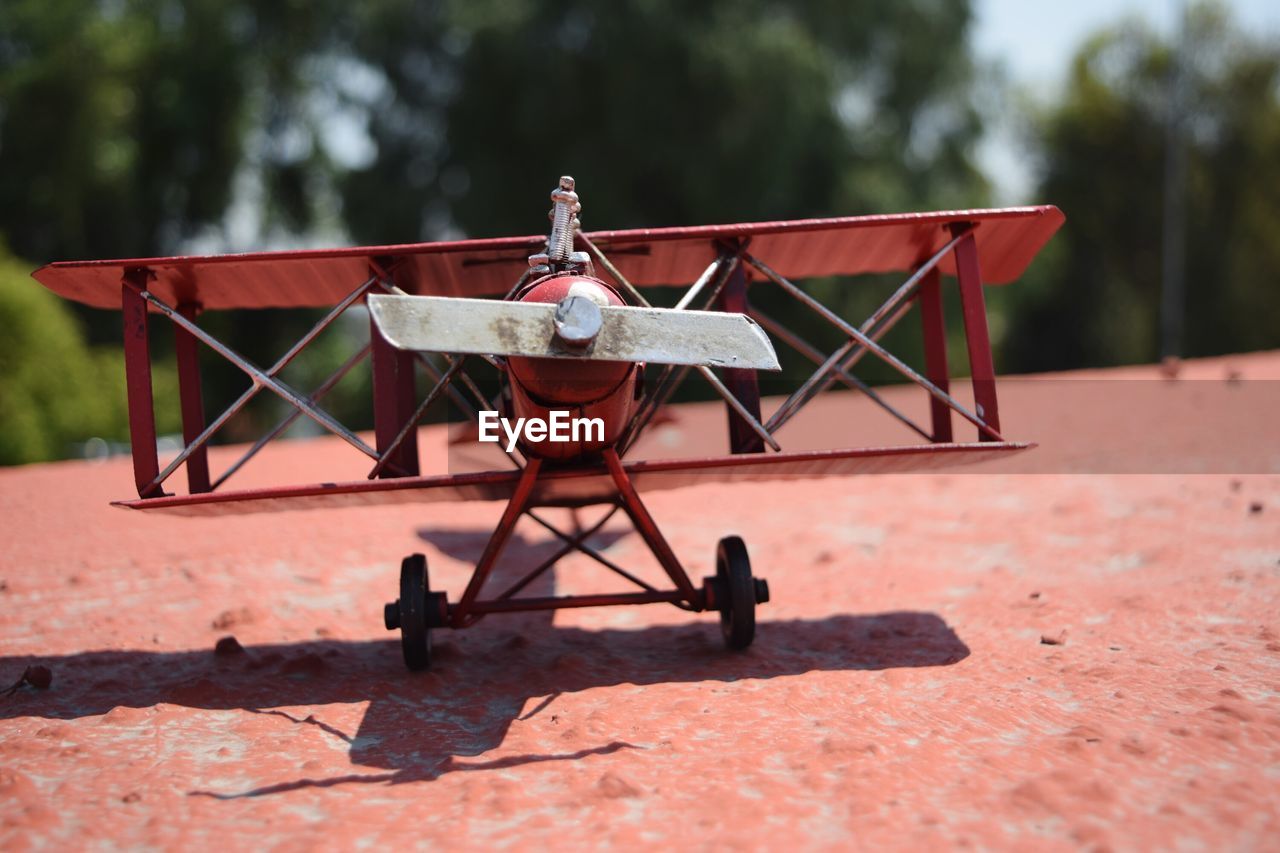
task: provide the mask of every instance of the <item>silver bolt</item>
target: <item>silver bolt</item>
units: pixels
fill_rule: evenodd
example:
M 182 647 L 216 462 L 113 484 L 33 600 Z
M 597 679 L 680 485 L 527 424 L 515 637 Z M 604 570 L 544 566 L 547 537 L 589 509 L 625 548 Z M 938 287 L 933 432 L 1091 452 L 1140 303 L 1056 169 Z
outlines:
M 589 298 L 579 295 L 569 295 L 557 304 L 554 316 L 554 325 L 557 338 L 567 346 L 577 349 L 582 348 L 594 341 L 602 326 L 603 319 L 600 307 Z
M 567 263 L 573 251 L 574 237 L 574 229 L 577 223 L 576 215 L 581 209 L 578 195 L 574 190 L 576 181 L 570 176 L 562 176 L 556 189 L 551 192 L 553 207 L 550 213 L 552 226 L 548 242 L 547 254 L 553 263 Z

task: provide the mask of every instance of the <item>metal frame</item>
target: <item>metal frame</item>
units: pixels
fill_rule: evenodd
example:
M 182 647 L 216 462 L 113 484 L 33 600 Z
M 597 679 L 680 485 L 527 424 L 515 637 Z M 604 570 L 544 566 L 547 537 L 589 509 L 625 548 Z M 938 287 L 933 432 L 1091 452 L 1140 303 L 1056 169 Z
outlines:
M 761 413 L 756 371 L 725 369 L 726 381 L 721 381 L 708 366 L 698 369 L 726 403 L 729 423 L 729 449 L 734 454 L 764 452 L 765 446 L 781 451 L 775 434 L 816 396 L 837 381 L 858 390 L 923 439 L 934 444 L 952 442 L 951 411 L 977 427 L 979 441 L 1005 442 L 1000 432 L 993 363 L 975 237 L 976 224 L 959 222 L 949 224 L 950 239 L 925 261 L 857 328 L 746 250 L 747 242 L 729 248 L 720 243 L 720 255 L 679 302 L 678 307 L 690 308 L 713 278 L 717 283 L 703 306 L 748 314 L 770 332 L 819 366 L 764 422 Z M 804 338 L 750 305 L 747 296 L 751 281 L 743 266 L 748 265 L 782 290 L 812 310 L 847 336 L 846 342 L 826 357 Z M 954 252 L 977 412 L 972 412 L 951 395 L 946 355 L 946 331 L 942 310 L 939 263 Z M 931 430 L 925 430 L 849 371 L 870 352 L 930 394 Z M 921 307 L 926 366 L 923 374 L 914 370 L 878 342 L 918 303 Z M 620 446 L 625 454 L 660 406 L 665 404 L 690 371 L 667 367 L 643 401 Z M 582 237 L 589 251 L 622 289 L 645 305 L 649 304 L 592 242 Z
M 186 468 L 190 494 L 216 491 L 264 448 L 305 415 L 374 461 L 368 478 L 414 476 L 420 472 L 417 443 L 406 440 L 434 402 L 445 394 L 472 420 L 478 422 L 478 411 L 491 405 L 474 381 L 462 371 L 467 359 L 444 356 L 448 366 L 442 371 L 425 354 L 404 352 L 393 348 L 370 322 L 370 339 L 308 395 L 289 387 L 278 374 L 353 305 L 363 302 L 374 289 L 403 294 L 392 280 L 396 264 L 373 262 L 368 279 L 356 286 L 266 370 L 256 365 L 196 324 L 202 307 L 194 302 L 171 306 L 146 289 L 152 273 L 142 268 L 128 270 L 122 282 L 125 363 L 135 484 L 140 498 L 165 497 L 164 485 L 181 466 Z M 167 317 L 174 326 L 184 447 L 162 468 L 157 453 L 150 345 L 150 317 L 152 313 Z M 214 479 L 209 474 L 208 447 L 213 436 L 265 388 L 284 400 L 293 409 Z M 374 448 L 318 405 L 337 383 L 365 359 L 370 358 L 373 380 Z M 245 373 L 252 385 L 211 420 L 205 415 L 197 348 L 202 343 Z M 416 369 L 420 367 L 436 385 L 416 407 Z M 512 293 L 528 279 L 527 273 L 519 278 Z M 452 384 L 460 378 L 464 394 Z M 519 468 L 520 458 L 508 454 Z
M 666 252 L 635 268 L 636 280 L 649 285 L 693 275 L 704 256 L 711 261 L 679 299 L 676 308 L 744 313 L 816 367 L 773 411 L 765 413 L 755 370 L 666 365 L 652 373 L 617 443 L 588 458 L 563 463 L 505 450 L 515 469 L 422 476 L 416 430 L 432 406 L 446 397 L 477 425 L 481 410 L 496 409 L 467 370 L 481 361 L 504 367 L 494 356 L 398 350 L 370 317 L 369 338 L 309 394 L 282 382 L 281 372 L 349 309 L 375 293 L 497 293 L 508 284 L 504 270 L 491 266 L 481 279 L 467 278 L 467 267 L 514 262 L 517 252 L 530 263 L 502 298 L 510 299 L 536 275 L 552 269 L 599 269 L 631 305 L 652 306 L 592 238 L 578 229 L 572 179 L 562 177 L 545 254 L 536 238 L 213 258 L 190 272 L 183 258 L 50 266 L 36 275 L 55 291 L 78 298 L 76 284 L 93 281 L 92 304 L 110 303 L 119 274 L 134 479 L 140 500 L 121 503 L 136 508 L 221 512 L 227 504 L 292 506 L 322 497 L 335 504 L 376 502 L 375 496 L 409 491 L 438 500 L 505 499 L 505 507 L 460 598 L 451 605 L 444 593 L 429 594 L 430 615 L 413 607 L 387 610 L 390 628 L 397 614 L 415 616 L 404 635 L 409 641 L 427 627 L 465 628 L 491 613 L 663 602 L 691 612 L 719 609 L 730 647 L 749 644 L 754 605 L 768 601 L 768 587 L 744 563 L 718 557 L 717 575 L 696 587 L 639 495 L 637 487 L 672 488 L 736 474 L 755 479 L 917 469 L 932 459 L 942 464 L 991 458 L 1028 447 L 1002 439 L 976 234 L 980 228 L 993 282 L 1014 278 L 1063 219 L 1053 207 L 971 211 L 596 233 L 616 257 L 677 240 Z M 304 415 L 372 461 L 366 482 L 319 483 L 214 494 Z M 866 395 L 924 443 L 783 453 L 779 432 L 835 382 Z M 725 404 L 728 453 L 696 458 L 622 461 L 657 414 L 695 368 Z M 269 367 L 259 367 L 203 329 L 197 294 L 216 309 L 263 303 L 328 307 L 328 311 Z M 792 254 L 779 264 L 798 274 L 837 270 L 911 269 L 909 276 L 858 326 L 837 314 L 765 261 L 771 246 Z M 150 346 L 150 313 L 166 316 L 173 324 L 184 447 L 162 467 L 157 450 Z M 263 389 L 284 400 L 291 410 L 216 477 L 210 473 L 208 445 L 218 432 Z M 571 553 L 582 553 L 634 588 L 605 594 L 522 596 L 536 580 Z M 843 341 L 829 354 L 751 303 L 752 284 L 781 290 L 838 330 Z M 372 376 L 372 443 L 322 409 L 321 403 L 337 384 L 367 358 Z M 649 583 L 588 543 L 621 511 L 661 566 L 665 581 Z M 941 270 L 954 270 L 973 386 L 973 411 L 952 396 Z M 557 540 L 553 553 L 500 590 L 486 589 L 517 526 L 526 517 Z M 853 373 L 869 353 L 928 394 L 930 422 L 926 430 Z M 213 418 L 205 409 L 199 365 L 201 343 L 250 377 L 250 388 Z M 924 369 L 910 367 L 881 343 L 916 304 L 920 306 Z M 976 427 L 979 443 L 953 443 L 954 414 Z M 571 509 L 572 531 L 562 530 L 538 512 L 551 506 Z M 189 495 L 167 496 L 164 489 L 178 468 L 185 468 Z M 743 568 L 756 589 L 751 603 L 735 580 L 732 597 L 723 595 Z M 828 238 L 856 225 L 862 236 L 836 247 Z M 603 514 L 584 528 L 577 511 L 602 506 Z M 261 294 L 253 284 L 265 280 L 282 288 Z M 801 251 L 831 253 L 832 257 L 795 258 Z M 419 372 L 430 381 L 425 396 L 418 393 Z M 411 275 L 439 277 L 430 283 L 405 279 Z M 212 270 L 195 288 L 196 269 Z M 410 666 L 421 664 L 405 645 Z M 923 246 L 941 245 L 926 257 Z
M 421 467 L 416 442 L 409 440 L 432 405 L 446 395 L 475 423 L 480 410 L 494 407 L 465 370 L 472 357 L 441 354 L 443 368 L 425 354 L 396 351 L 370 323 L 370 340 L 309 394 L 300 393 L 280 380 L 279 373 L 341 315 L 373 292 L 406 293 L 396 282 L 398 259 L 382 256 L 369 262 L 369 274 L 267 369 L 261 369 L 199 327 L 200 304 L 168 305 L 146 289 L 152 273 L 142 267 L 126 270 L 122 283 L 125 356 L 135 480 L 140 498 L 160 497 L 169 478 L 184 465 L 191 494 L 217 490 L 300 417 L 307 416 L 372 460 L 369 479 L 418 475 Z M 749 314 L 771 334 L 817 365 L 815 371 L 765 419 L 755 370 L 722 369 L 723 378 L 707 366 L 696 368 L 726 404 L 729 452 L 739 455 L 782 450 L 777 433 L 815 397 L 837 382 L 861 392 L 923 440 L 935 444 L 953 440 L 952 412 L 976 427 L 980 441 L 1002 442 L 991 352 L 973 223 L 949 223 L 949 240 L 926 260 L 859 327 L 848 323 L 750 251 L 750 239 L 712 242 L 717 256 L 680 299 L 677 308 L 734 311 Z M 157 455 L 150 363 L 149 315 L 153 311 L 174 322 L 184 448 L 162 468 Z M 293 409 L 216 478 L 210 475 L 207 450 L 211 438 L 264 388 L 283 399 Z M 748 296 L 754 274 L 802 303 L 845 335 L 845 343 L 826 356 L 800 335 L 751 305 Z M 964 406 L 950 393 L 939 264 L 953 254 L 977 411 Z M 319 406 L 320 401 L 346 375 L 368 357 L 373 375 L 374 447 Z M 869 352 L 930 394 L 930 424 L 927 430 L 890 404 L 851 371 Z M 201 342 L 250 376 L 252 386 L 213 419 L 207 417 L 202 400 L 197 352 Z M 624 457 L 658 410 L 692 372 L 688 367 L 665 366 L 640 401 L 617 449 Z M 925 363 L 923 372 L 915 371 L 879 343 L 917 303 L 921 310 Z M 577 241 L 634 304 L 650 304 L 590 237 L 578 232 Z M 419 369 L 434 383 L 425 396 L 417 399 L 416 380 Z M 506 294 L 507 299 L 528 281 L 532 270 L 525 271 Z M 519 454 L 507 453 L 516 469 L 528 467 Z
M 536 487 L 544 470 L 541 458 L 531 458 L 521 472 L 519 481 L 476 566 L 467 587 L 458 601 L 448 605 L 448 628 L 467 628 L 488 613 L 529 611 L 581 607 L 659 603 L 669 603 L 681 609 L 697 612 L 707 609 L 706 589 L 695 586 L 638 494 L 615 449 L 609 448 L 602 451 L 602 460 L 613 482 L 615 494 L 608 499 L 576 504 L 574 508 L 575 531 L 571 534 L 559 529 L 536 513 Z M 582 553 L 639 588 L 640 592 L 625 592 L 587 595 L 516 597 L 519 592 L 573 551 Z M 625 512 L 675 588 L 666 590 L 658 589 L 622 567 L 585 543 L 587 538 L 602 528 L 620 509 Z M 520 519 L 526 516 L 564 542 L 559 550 L 497 595 L 484 599 L 482 593 Z M 588 528 L 583 529 L 577 519 L 576 508 L 588 505 L 605 505 L 608 511 Z
M 160 497 L 166 480 L 185 463 L 191 493 L 215 491 L 301 416 L 309 417 L 373 460 L 369 480 L 419 474 L 416 428 L 431 407 L 446 395 L 476 423 L 479 410 L 494 407 L 465 370 L 476 356 L 440 354 L 443 365 L 427 354 L 398 351 L 370 324 L 370 340 L 307 396 L 282 383 L 278 373 L 346 311 L 373 292 L 406 293 L 396 282 L 399 266 L 394 258 L 377 258 L 369 263 L 369 275 L 265 371 L 197 326 L 200 305 L 168 305 L 146 289 L 151 275 L 144 269 L 128 270 L 122 286 L 130 413 L 136 482 L 142 499 Z M 750 252 L 750 240 L 713 242 L 715 258 L 677 302 L 680 309 L 732 311 L 749 314 L 770 333 L 818 366 L 766 419 L 754 370 L 696 368 L 725 403 L 730 453 L 743 456 L 781 450 L 777 433 L 819 394 L 838 382 L 867 396 L 927 443 L 951 443 L 953 412 L 976 426 L 983 441 L 1002 442 L 973 224 L 954 223 L 944 246 L 922 261 L 882 305 L 855 327 Z M 666 603 L 694 612 L 709 609 L 707 588 L 695 586 L 641 499 L 622 459 L 660 408 L 691 373 L 691 367 L 664 366 L 639 403 L 617 447 L 605 449 L 596 464 L 608 474 L 611 492 L 568 502 L 552 500 L 549 487 L 540 503 L 539 484 L 574 471 L 538 458 L 508 454 L 517 471 L 501 474 L 514 480 L 511 495 L 460 599 L 445 606 L 445 625 L 463 629 L 491 613 L 597 606 Z M 167 316 L 175 325 L 185 448 L 162 469 L 156 456 L 148 326 L 149 311 Z M 210 478 L 206 447 L 214 434 L 264 388 L 285 400 L 293 409 L 214 480 Z M 939 263 L 954 254 L 977 411 L 973 413 L 951 395 Z M 604 594 L 520 597 L 520 593 L 568 554 L 581 552 L 637 589 Z M 828 355 L 750 303 L 749 292 L 755 276 L 804 304 L 845 335 L 845 342 Z M 374 448 L 323 410 L 318 403 L 345 375 L 368 357 L 373 375 Z M 624 512 L 663 570 L 670 586 L 661 590 L 586 544 L 619 511 Z M 527 517 L 561 542 L 555 552 L 494 595 L 485 588 L 520 520 Z M 870 353 L 929 393 L 931 425 L 926 431 L 851 372 Z M 207 420 L 200 391 L 197 349 L 201 342 L 245 372 L 254 384 L 214 419 Z M 917 303 L 921 309 L 926 367 L 917 373 L 879 343 Z M 590 237 L 578 233 L 579 243 L 633 304 L 650 305 Z M 567 505 L 573 510 L 574 530 L 566 533 L 536 512 L 543 505 Z M 577 517 L 578 508 L 603 505 L 602 516 L 584 529 Z M 419 399 L 416 386 L 419 369 L 431 380 L 431 388 Z M 526 270 L 506 294 L 509 299 L 533 274 Z M 691 460 L 693 468 L 715 460 Z

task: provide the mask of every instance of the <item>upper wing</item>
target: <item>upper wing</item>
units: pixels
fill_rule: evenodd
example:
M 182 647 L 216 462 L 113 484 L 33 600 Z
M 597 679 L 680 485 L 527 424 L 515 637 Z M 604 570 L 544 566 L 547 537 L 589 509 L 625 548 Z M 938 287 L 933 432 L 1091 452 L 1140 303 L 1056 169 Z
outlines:
M 483 296 L 506 293 L 527 266 L 527 255 L 545 248 L 543 235 L 433 243 L 193 257 L 61 262 L 45 265 L 32 274 L 45 286 L 64 297 L 103 309 L 121 307 L 121 279 L 127 269 L 147 269 L 154 278 L 148 289 L 168 304 L 199 303 L 206 309 L 333 306 L 370 276 L 371 263 L 398 263 L 396 283 L 407 292 L 420 295 Z M 1055 206 L 989 209 L 600 232 L 587 234 L 635 285 L 688 285 L 717 256 L 716 241 L 751 240 L 751 252 L 788 278 L 907 271 L 931 256 L 951 238 L 945 226 L 959 222 L 973 223 L 983 279 L 990 285 L 1015 280 L 1065 219 Z M 949 256 L 939 265 L 943 273 L 954 274 L 954 260 Z

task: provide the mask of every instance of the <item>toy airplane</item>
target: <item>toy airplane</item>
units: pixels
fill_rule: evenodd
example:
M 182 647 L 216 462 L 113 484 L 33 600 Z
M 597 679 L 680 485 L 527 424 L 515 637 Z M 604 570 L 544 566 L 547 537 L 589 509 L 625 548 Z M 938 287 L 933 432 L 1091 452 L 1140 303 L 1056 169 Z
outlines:
M 580 204 L 573 179 L 565 176 L 553 192 L 550 236 L 216 256 L 53 263 L 33 273 L 50 290 L 88 305 L 122 310 L 133 460 L 138 499 L 119 502 L 130 509 L 198 515 L 410 501 L 499 500 L 507 503 L 467 586 L 455 600 L 431 587 L 423 554 L 402 559 L 397 600 L 385 606 L 385 627 L 399 631 L 408 668 L 429 667 L 431 630 L 467 627 L 489 613 L 664 602 L 689 611 L 716 611 L 727 646 L 742 650 L 754 640 L 756 606 L 770 600 L 768 583 L 753 574 L 744 540 L 729 535 L 717 543 L 716 574 L 695 585 L 646 508 L 640 492 L 731 478 L 759 480 L 919 469 L 988 459 L 1030 447 L 1002 436 L 982 286 L 1015 280 L 1064 220 L 1060 211 L 1049 206 L 585 233 L 578 223 Z M 340 437 L 372 462 L 367 479 L 236 490 L 222 488 L 263 446 L 303 415 Z M 904 446 L 783 451 L 778 433 L 811 399 L 838 383 L 860 390 L 910 426 L 922 440 Z M 557 558 L 574 550 L 586 554 L 635 586 L 635 591 L 593 595 L 519 596 L 554 558 L 496 594 L 486 586 L 515 526 L 526 515 L 564 541 Z M 700 458 L 627 460 L 627 453 L 685 377 L 696 370 L 726 403 L 730 423 L 724 453 Z M 268 369 L 253 364 L 195 322 L 207 310 L 320 307 L 330 311 Z M 416 428 L 429 409 L 447 396 L 476 423 L 478 437 L 506 452 L 514 469 L 421 475 Z M 280 371 L 351 306 L 362 303 L 371 311 L 370 341 L 310 395 L 281 380 Z M 161 468 L 158 456 L 151 384 L 149 317 L 160 314 L 174 323 L 185 447 Z M 866 321 L 853 326 L 792 281 L 797 278 L 904 271 L 909 277 Z M 295 409 L 216 480 L 209 473 L 208 442 L 253 397 L 265 389 Z M 664 571 L 671 587 L 655 588 L 585 542 L 618 509 L 628 516 Z M 368 354 L 372 359 L 374 446 L 320 407 L 320 397 Z M 748 303 L 750 286 L 780 288 L 842 334 L 844 343 L 828 355 Z M 920 428 L 849 372 L 867 354 L 882 360 L 930 396 L 931 427 Z M 972 411 L 950 394 L 941 275 L 954 275 L 959 290 L 976 406 Z M 197 353 L 200 342 L 245 372 L 253 385 L 212 420 L 204 412 Z M 764 418 L 756 373 L 779 368 L 770 334 L 818 364 L 817 370 Z M 913 369 L 879 343 L 914 304 L 920 307 L 925 356 L 924 371 Z M 563 533 L 534 512 L 539 506 L 583 507 L 608 506 L 606 518 L 586 530 Z M 503 389 L 497 401 L 487 400 L 465 368 L 481 360 L 499 368 Z M 688 286 L 673 309 L 652 308 L 636 286 Z M 952 413 L 976 427 L 976 442 L 953 441 Z M 164 492 L 178 468 L 187 470 L 187 494 Z M 433 379 L 431 391 L 418 398 L 417 373 Z M 658 373 L 645 382 L 646 364 Z

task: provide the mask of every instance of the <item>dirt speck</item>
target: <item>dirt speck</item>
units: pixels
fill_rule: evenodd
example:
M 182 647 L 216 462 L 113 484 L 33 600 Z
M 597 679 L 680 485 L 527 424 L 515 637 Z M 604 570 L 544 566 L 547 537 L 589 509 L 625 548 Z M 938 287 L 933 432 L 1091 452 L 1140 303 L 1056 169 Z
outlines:
M 247 607 L 225 610 L 216 617 L 211 623 L 211 627 L 216 630 L 226 630 L 238 625 L 250 624 L 255 621 L 255 614 Z
M 613 773 L 606 773 L 598 780 L 597 787 L 603 796 L 610 799 L 629 798 L 640 796 L 642 792 L 637 788 Z
M 1218 704 L 1211 707 L 1209 711 L 1243 722 L 1247 722 L 1251 720 L 1251 715 L 1244 711 L 1231 705 L 1223 704 Z

